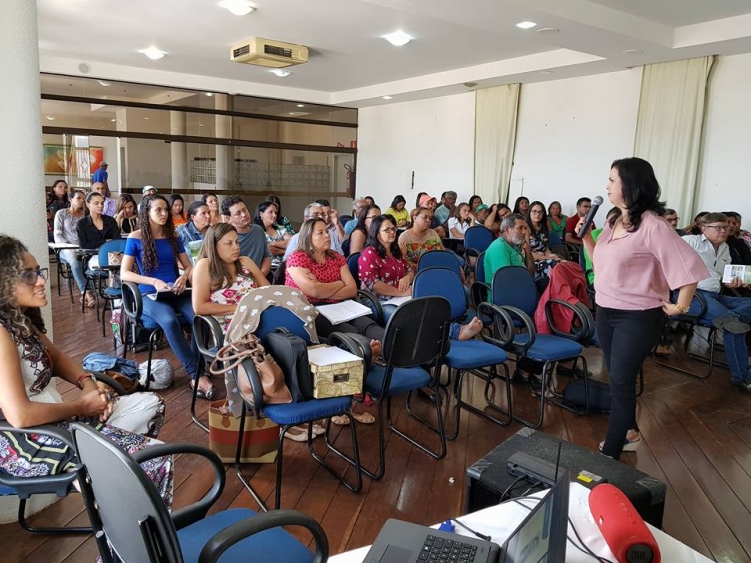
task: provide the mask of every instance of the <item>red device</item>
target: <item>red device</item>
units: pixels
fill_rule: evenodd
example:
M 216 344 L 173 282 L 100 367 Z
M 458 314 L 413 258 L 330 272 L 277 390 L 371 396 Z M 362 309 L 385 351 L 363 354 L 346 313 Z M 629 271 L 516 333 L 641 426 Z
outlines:
M 653 535 L 630 501 L 623 492 L 612 484 L 600 484 L 593 488 L 589 496 L 589 505 L 594 519 L 609 547 L 619 563 L 660 563 L 661 559 L 659 547 Z

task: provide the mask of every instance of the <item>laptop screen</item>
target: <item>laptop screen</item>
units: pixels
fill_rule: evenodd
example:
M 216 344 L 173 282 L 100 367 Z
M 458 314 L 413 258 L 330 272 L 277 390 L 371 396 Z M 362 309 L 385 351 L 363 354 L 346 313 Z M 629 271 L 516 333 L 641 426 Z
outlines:
M 567 472 L 548 493 L 532 508 L 532 502 L 522 499 L 521 503 L 532 509 L 529 514 L 503 546 L 503 563 L 563 563 L 565 558 L 568 524 L 568 505 L 569 483 Z

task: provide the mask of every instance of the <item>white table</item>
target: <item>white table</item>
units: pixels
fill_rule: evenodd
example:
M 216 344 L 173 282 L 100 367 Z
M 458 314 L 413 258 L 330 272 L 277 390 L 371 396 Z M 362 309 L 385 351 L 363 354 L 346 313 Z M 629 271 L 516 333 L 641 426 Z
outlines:
M 460 517 L 460 521 L 477 531 L 490 535 L 495 543 L 502 545 L 506 539 L 522 521 L 529 511 L 513 501 L 500 505 L 491 507 Z M 616 561 L 595 523 L 588 505 L 589 489 L 577 483 L 570 483 L 569 513 L 579 535 L 588 547 L 595 553 L 614 562 Z M 712 563 L 709 559 L 661 531 L 648 524 L 660 548 L 662 561 L 668 563 Z M 573 547 L 572 542 L 578 542 L 569 524 L 566 561 L 577 563 L 592 563 L 594 559 Z M 366 546 L 328 558 L 330 563 L 362 563 L 370 547 Z M 456 532 L 460 535 L 473 537 L 471 533 L 456 525 Z M 534 507 L 534 501 L 519 499 L 530 507 Z M 544 496 L 544 490 L 527 498 Z

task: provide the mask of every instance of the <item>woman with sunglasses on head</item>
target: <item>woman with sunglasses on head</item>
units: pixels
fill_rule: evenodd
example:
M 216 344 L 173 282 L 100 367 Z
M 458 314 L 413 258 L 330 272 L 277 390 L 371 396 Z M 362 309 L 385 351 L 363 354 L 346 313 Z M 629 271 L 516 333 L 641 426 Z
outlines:
M 194 314 L 190 296 L 184 293 L 191 274 L 192 265 L 175 230 L 169 205 L 166 197 L 157 194 L 144 197 L 141 203 L 139 214 L 140 229 L 131 233 L 127 239 L 121 266 L 121 278 L 123 282 L 133 282 L 139 284 L 139 289 L 143 297 L 143 314 L 148 317 L 163 330 L 170 345 L 191 379 L 191 389 L 198 384 L 198 397 L 211 400 L 214 396 L 215 389 L 209 377 L 198 373 L 199 354 L 194 337 L 189 343 L 184 336 L 183 327 L 192 324 Z M 156 300 L 146 296 L 159 292 L 173 292 L 169 300 Z M 133 272 L 133 267 L 136 262 L 140 273 Z M 181 275 L 178 270 L 178 266 L 185 270 Z
M 132 454 L 160 443 L 155 440 L 163 422 L 165 408 L 163 400 L 153 392 L 114 397 L 108 389 L 100 385 L 69 356 L 56 348 L 47 337 L 40 309 L 48 304 L 45 288 L 48 271 L 43 269 L 20 241 L 6 235 L 0 235 L 0 389 L 0 408 L 6 421 L 16 429 L 46 424 L 57 425 L 68 431 L 74 422 L 91 426 Z M 18 434 L 0 431 L 0 469 L 13 476 L 26 477 L 57 474 L 74 470 L 78 462 L 73 450 L 57 440 L 30 433 L 26 439 L 20 439 Z M 172 457 L 162 457 L 143 463 L 142 467 L 156 486 L 166 505 L 171 507 L 172 489 Z M 57 377 L 80 388 L 82 392 L 77 398 L 64 402 L 52 377 Z

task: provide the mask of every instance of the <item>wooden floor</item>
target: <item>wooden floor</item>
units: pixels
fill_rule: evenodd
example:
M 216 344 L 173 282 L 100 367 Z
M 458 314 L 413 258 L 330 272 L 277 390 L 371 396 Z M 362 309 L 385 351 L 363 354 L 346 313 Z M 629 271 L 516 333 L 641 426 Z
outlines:
M 718 367 L 710 380 L 700 381 L 663 370 L 650 360 L 646 362 L 646 391 L 639 400 L 638 417 L 644 440 L 638 452 L 624 454 L 622 460 L 667 483 L 668 489 L 664 521 L 664 531 L 709 557 L 720 562 L 751 562 L 751 395 L 742 395 L 730 385 L 727 370 Z M 283 507 L 299 509 L 317 518 L 327 533 L 332 555 L 371 543 L 385 520 L 391 516 L 428 525 L 462 513 L 466 468 L 521 427 L 516 423 L 504 429 L 476 416 L 463 413 L 460 435 L 449 447 L 446 459 L 434 461 L 396 436 L 388 436 L 386 477 L 380 483 L 365 479 L 362 494 L 351 494 L 314 462 L 300 444 L 286 441 Z M 14 524 L 0 526 L 0 562 L 92 562 L 97 554 L 93 540 L 84 536 L 52 537 L 28 534 Z M 54 336 L 57 345 L 80 361 L 90 350 L 110 351 L 111 337 L 103 338 L 92 311 L 81 314 L 78 303 L 71 305 L 65 293 L 59 299 L 53 287 Z M 187 377 L 182 370 L 177 372 L 176 385 L 162 393 L 167 403 L 167 421 L 160 436 L 164 441 L 185 441 L 208 445 L 208 436 L 190 421 Z M 543 430 L 593 450 L 604 435 L 608 417 L 601 414 L 578 418 L 555 407 L 549 407 Z M 176 508 L 196 498 L 208 488 L 208 472 L 195 461 L 181 457 L 176 464 Z M 82 523 L 87 520 L 79 495 L 71 495 L 31 520 L 37 523 Z M 242 488 L 233 470 L 228 468 L 226 488 L 214 511 L 232 507 L 255 507 L 249 494 Z M 248 466 L 255 487 L 273 503 L 274 465 Z M 357 425 L 363 461 L 373 467 L 377 443 L 375 426 Z M 514 387 L 515 408 L 533 417 L 534 403 L 523 387 Z M 405 413 L 402 401 L 396 401 L 397 422 L 429 439 Z M 587 351 L 591 369 L 597 376 L 602 371 L 599 351 Z M 176 363 L 169 349 L 157 353 Z M 65 396 L 73 397 L 77 390 L 69 389 Z M 689 363 L 701 370 L 704 364 Z M 208 404 L 201 402 L 203 414 Z M 680 362 L 680 351 L 673 359 Z

